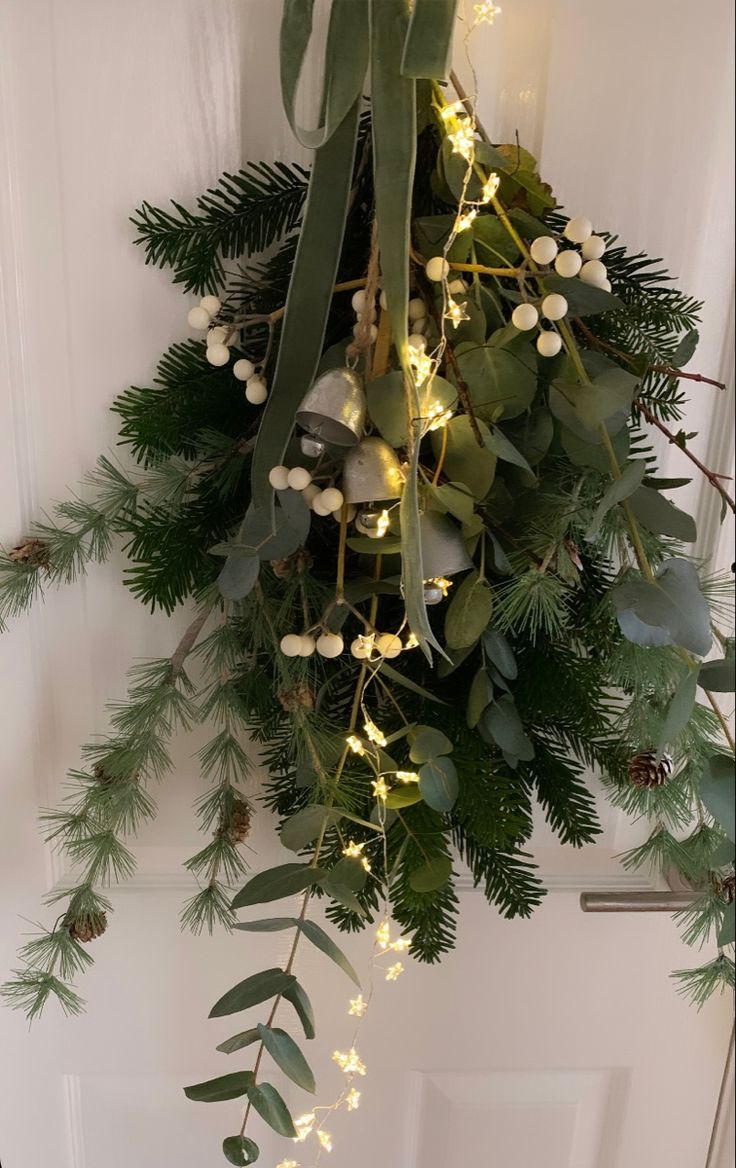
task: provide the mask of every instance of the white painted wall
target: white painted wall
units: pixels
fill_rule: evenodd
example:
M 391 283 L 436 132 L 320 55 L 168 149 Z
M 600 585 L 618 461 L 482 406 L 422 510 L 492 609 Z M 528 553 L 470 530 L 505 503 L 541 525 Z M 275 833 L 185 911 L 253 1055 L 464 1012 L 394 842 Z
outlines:
M 163 347 L 184 335 L 185 305 L 164 274 L 143 267 L 126 218 L 141 199 L 186 201 L 242 158 L 296 157 L 280 110 L 276 61 L 278 4 L 267 0 L 0 0 L 0 540 L 12 543 L 48 498 L 60 497 L 115 435 L 107 405 L 125 384 L 146 382 Z M 692 959 L 667 917 L 583 917 L 576 904 L 580 888 L 642 881 L 621 874 L 614 858 L 633 830 L 605 808 L 602 846 L 566 853 L 540 827 L 536 853 L 554 891 L 532 922 L 502 923 L 477 894 L 465 890 L 459 950 L 436 971 L 415 967 L 395 986 L 379 988 L 376 1016 L 362 1043 L 370 1071 L 363 1108 L 342 1132 L 332 1163 L 352 1168 L 466 1168 L 472 1161 L 494 1168 L 701 1168 L 726 1047 L 727 1006 L 716 1001 L 698 1016 L 675 996 L 666 974 Z M 728 81 L 729 4 L 715 0 L 699 10 L 681 0 L 591 5 L 583 0 L 507 0 L 503 17 L 477 38 L 484 120 L 500 138 L 519 126 L 562 198 L 665 260 L 708 305 L 699 369 L 730 380 L 724 331 L 732 290 L 726 264 L 734 233 L 726 198 L 731 169 Z M 179 744 L 176 773 L 160 791 L 161 818 L 138 845 L 139 876 L 118 894 L 110 933 L 95 946 L 96 968 L 84 983 L 90 1011 L 77 1022 L 50 1017 L 29 1034 L 22 1017 L 0 1010 L 0 1161 L 4 1168 L 110 1168 L 218 1164 L 220 1137 L 237 1126 L 237 1107 L 199 1108 L 182 1099 L 181 1085 L 220 1072 L 224 1059 L 212 1049 L 229 1031 L 205 1019 L 212 1001 L 236 979 L 279 958 L 278 939 L 192 938 L 177 931 L 178 909 L 189 890 L 179 864 L 196 841 L 189 808 L 198 787 L 193 741 Z M 58 801 L 65 769 L 78 761 L 78 744 L 105 727 L 103 701 L 123 695 L 125 670 L 133 658 L 172 650 L 181 624 L 146 615 L 120 584 L 118 559 L 14 626 L 0 641 L 3 824 L 0 854 L 0 971 L 10 968 L 24 916 L 36 917 L 42 894 L 64 875 L 36 835 L 37 808 Z M 346 1042 L 345 1018 L 333 1009 L 347 987 L 318 955 L 306 954 L 299 968 L 324 1026 L 310 1056 L 322 1082 L 335 1085 L 328 1053 Z M 692 417 L 706 461 L 725 471 L 732 452 L 710 390 L 699 390 Z M 275 846 L 264 815 L 253 839 L 259 865 L 275 859 Z M 264 1166 L 282 1158 L 264 1136 Z M 367 952 L 360 939 L 348 946 L 357 963 Z M 453 1152 L 442 1143 L 453 1130 L 460 1142 Z

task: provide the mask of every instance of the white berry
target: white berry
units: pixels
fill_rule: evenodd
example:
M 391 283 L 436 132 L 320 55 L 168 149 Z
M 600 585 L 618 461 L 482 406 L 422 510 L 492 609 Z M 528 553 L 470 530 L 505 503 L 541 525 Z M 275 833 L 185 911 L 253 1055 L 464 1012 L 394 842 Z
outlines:
M 206 353 L 206 359 L 212 366 L 219 367 L 226 365 L 229 361 L 230 357 L 230 352 L 227 346 L 220 343 L 208 345 Z
M 554 238 L 550 236 L 540 236 L 531 242 L 530 251 L 532 259 L 537 263 L 541 265 L 550 265 L 554 260 L 558 251 L 558 245 Z
M 561 338 L 557 332 L 553 331 L 544 331 L 539 334 L 536 347 L 539 353 L 545 357 L 555 357 L 560 351 L 562 344 Z
M 408 345 L 415 350 L 419 352 L 424 352 L 427 343 L 425 337 L 419 333 L 411 333 L 408 338 Z
M 198 331 L 202 331 L 208 328 L 211 320 L 210 315 L 200 306 L 191 308 L 187 315 L 187 320 L 190 327 Z
M 582 267 L 580 273 L 580 277 L 584 282 L 597 287 L 602 287 L 604 282 L 607 278 L 607 270 L 605 265 L 599 260 L 588 260 Z
M 288 657 L 294 657 L 299 656 L 301 652 L 302 640 L 301 636 L 294 634 L 287 634 L 280 640 L 280 648 L 283 654 Z
M 592 221 L 584 216 L 578 216 L 571 219 L 567 224 L 564 230 L 564 234 L 567 239 L 574 243 L 582 244 L 592 235 L 593 229 Z
M 376 647 L 380 655 L 383 657 L 391 659 L 399 656 L 403 648 L 403 644 L 400 638 L 394 634 L 387 633 L 379 636 L 376 643 Z
M 421 298 L 413 298 L 409 300 L 407 308 L 408 318 L 412 321 L 420 319 L 426 315 L 426 306 L 424 302 Z
M 553 293 L 546 296 L 543 300 L 541 306 L 542 315 L 549 320 L 554 321 L 562 319 L 568 313 L 568 303 L 564 296 L 557 293 Z
M 304 657 L 309 657 L 316 651 L 316 643 L 314 638 L 310 635 L 303 635 L 299 638 L 300 644 L 299 656 Z
M 527 331 L 532 329 L 537 325 L 539 317 L 537 308 L 533 305 L 526 303 L 517 305 L 512 314 L 512 322 L 515 327 L 521 331 Z
M 423 317 L 412 321 L 412 330 L 413 334 L 421 334 L 425 333 L 428 323 L 428 317 Z
M 326 517 L 331 514 L 330 509 L 325 506 L 322 496 L 323 492 L 319 491 L 317 495 L 315 495 L 311 502 L 311 508 L 315 514 L 321 517 Z
M 366 646 L 365 642 L 359 637 L 353 640 L 350 647 L 350 650 L 353 657 L 360 660 L 366 659 L 369 655 L 370 649 Z
M 369 334 L 371 342 L 373 342 L 377 339 L 378 331 L 377 326 L 372 323 L 369 327 Z M 357 337 L 362 331 L 364 327 L 361 321 L 355 324 L 352 330 L 353 336 Z
M 449 292 L 454 295 L 461 295 L 467 292 L 467 287 L 462 279 L 454 279 L 449 283 L 448 288 Z
M 290 488 L 301 491 L 311 483 L 312 479 L 311 473 L 304 467 L 297 466 L 288 471 L 287 481 Z
M 364 311 L 366 303 L 366 293 L 365 289 L 360 289 L 354 293 L 351 299 L 351 304 L 353 309 L 356 313 L 360 313 Z
M 328 508 L 329 514 L 341 509 L 343 505 L 344 499 L 343 493 L 338 489 L 334 487 L 328 487 L 322 493 L 321 497 L 322 505 Z
M 289 469 L 283 465 L 276 465 L 270 471 L 268 477 L 270 485 L 276 490 L 285 490 L 289 485 L 288 479 L 289 473 Z
M 221 302 L 219 298 L 213 295 L 206 295 L 200 301 L 200 307 L 209 314 L 211 318 L 216 316 L 219 312 L 221 308 Z
M 585 260 L 597 260 L 602 258 L 605 253 L 606 247 L 606 242 L 601 236 L 593 235 L 582 243 L 582 255 Z
M 311 481 L 305 488 L 301 490 L 301 494 L 308 506 L 311 507 L 314 500 L 321 492 L 319 486 Z
M 323 633 L 318 639 L 316 644 L 317 652 L 322 656 L 326 658 L 336 658 L 343 652 L 344 646 L 343 638 L 339 634 L 327 633 Z
M 379 302 L 380 306 L 384 311 L 387 310 L 388 306 L 387 296 L 385 290 L 380 292 Z
M 245 358 L 240 358 L 234 363 L 232 371 L 234 375 L 238 380 L 247 381 L 252 378 L 255 372 L 255 366 L 251 361 Z
M 605 291 L 610 293 L 612 290 L 612 285 L 610 279 L 606 279 L 600 285 L 601 289 Z
M 208 345 L 218 343 L 227 344 L 228 331 L 224 326 L 216 326 L 209 329 L 206 340 Z
M 266 385 L 257 377 L 253 377 L 247 383 L 245 393 L 246 398 L 251 404 L 258 405 L 263 404 L 266 400 L 268 395 Z
M 450 270 L 450 265 L 444 257 L 440 256 L 434 256 L 427 263 L 425 269 L 427 277 L 430 281 L 439 282 L 443 280 L 448 274 Z
M 555 269 L 559 276 L 566 278 L 572 278 L 578 275 L 582 265 L 582 260 L 578 252 L 573 250 L 566 250 L 559 253 L 555 262 Z
M 377 312 L 375 306 L 371 306 L 368 310 L 364 310 L 356 314 L 359 322 L 362 322 L 365 318 L 367 316 L 370 322 L 374 322 L 377 317 Z

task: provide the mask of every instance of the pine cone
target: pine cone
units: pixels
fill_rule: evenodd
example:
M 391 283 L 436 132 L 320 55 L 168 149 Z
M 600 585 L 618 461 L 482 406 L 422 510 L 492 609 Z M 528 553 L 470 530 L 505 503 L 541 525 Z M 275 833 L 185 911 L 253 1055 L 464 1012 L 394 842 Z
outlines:
M 9 554 L 9 558 L 12 562 L 33 564 L 47 567 L 49 563 L 49 552 L 47 544 L 43 541 L 38 539 L 28 539 L 12 549 Z
M 652 789 L 662 785 L 668 781 L 673 772 L 673 760 L 670 755 L 664 754 L 658 763 L 657 758 L 657 752 L 651 748 L 637 754 L 628 763 L 628 774 L 631 781 L 636 787 Z
M 234 843 L 241 843 L 246 839 L 250 832 L 251 824 L 251 809 L 248 803 L 240 799 L 236 799 L 229 820 L 229 835 Z
M 287 712 L 294 712 L 300 708 L 309 709 L 314 709 L 314 695 L 309 686 L 305 683 L 299 683 L 292 688 L 280 690 L 277 695 L 279 701 L 283 708 Z
M 108 922 L 106 914 L 102 912 L 81 917 L 71 922 L 69 926 L 69 933 L 77 942 L 88 943 L 100 936 L 106 931 Z
M 727 904 L 732 904 L 736 898 L 736 875 L 733 873 L 718 882 L 717 889 L 718 893 Z
M 280 579 L 286 579 L 290 576 L 292 560 L 288 558 L 286 559 L 276 560 L 270 561 L 271 568 L 275 576 Z

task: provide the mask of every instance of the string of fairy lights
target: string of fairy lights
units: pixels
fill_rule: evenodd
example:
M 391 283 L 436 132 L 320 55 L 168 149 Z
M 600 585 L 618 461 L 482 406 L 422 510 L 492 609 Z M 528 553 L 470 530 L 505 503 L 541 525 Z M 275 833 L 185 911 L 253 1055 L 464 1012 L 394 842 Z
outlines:
M 384 895 L 381 919 L 375 933 L 367 990 L 348 1000 L 347 1015 L 355 1021 L 348 1050 L 335 1050 L 331 1058 L 344 1076 L 343 1086 L 333 1103 L 316 1106 L 294 1120 L 296 1148 L 315 1153 L 311 1162 L 316 1167 L 335 1146 L 330 1120 L 339 1112 L 352 1113 L 360 1107 L 362 1096 L 361 1086 L 369 1071 L 359 1052 L 361 1028 L 375 996 L 377 973 L 382 973 L 385 983 L 395 983 L 405 972 L 404 960 L 410 951 L 411 940 L 393 932 L 388 894 L 391 876 L 386 836 L 387 804 L 394 783 L 406 787 L 419 783 L 419 774 L 410 770 L 385 769 L 383 751 L 397 735 L 388 738 L 370 715 L 365 704 L 366 691 L 377 678 L 383 660 L 418 645 L 413 633 L 402 643 L 405 622 L 397 633 L 380 635 L 369 629 L 351 646 L 353 655 L 365 661 L 369 673 L 362 688 L 360 706 L 363 717 L 362 734 L 352 733 L 346 738 L 347 747 L 370 767 L 380 841 Z M 430 400 L 432 383 L 438 371 L 447 345 L 446 327 L 456 328 L 468 318 L 466 301 L 459 299 L 468 289 L 462 280 L 452 278 L 448 255 L 459 234 L 470 229 L 481 208 L 495 200 L 500 180 L 495 172 L 486 177 L 477 200 L 467 198 L 476 163 L 475 149 L 477 129 L 474 112 L 477 84 L 473 93 L 446 106 L 440 111 L 453 151 L 467 163 L 455 220 L 440 257 L 429 261 L 427 276 L 441 283 L 440 339 L 430 353 L 421 346 L 409 345 L 408 356 L 414 375 L 417 400 L 428 402 L 420 418 L 414 419 L 419 425 L 418 442 L 428 433 L 446 426 L 454 412 L 444 402 Z M 490 0 L 473 5 L 473 16 L 469 19 L 463 5 L 460 17 L 465 23 L 464 49 L 476 81 L 469 55 L 469 38 L 480 24 L 492 24 L 502 10 Z M 344 858 L 359 861 L 370 876 L 374 867 L 366 851 L 369 844 L 348 839 L 341 852 Z M 307 1168 L 303 1160 L 286 1158 L 275 1168 Z M 382 537 L 387 532 L 391 519 L 388 509 L 381 515 L 378 527 Z M 443 578 L 431 581 L 445 596 L 452 582 Z

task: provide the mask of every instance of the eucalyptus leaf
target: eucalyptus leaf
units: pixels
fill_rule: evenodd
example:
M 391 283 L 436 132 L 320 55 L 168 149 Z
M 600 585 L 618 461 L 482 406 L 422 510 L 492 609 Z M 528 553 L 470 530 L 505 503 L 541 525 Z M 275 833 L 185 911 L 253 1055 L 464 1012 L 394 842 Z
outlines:
M 725 906 L 722 921 L 718 931 L 717 940 L 720 948 L 736 943 L 736 905 L 733 901 Z
M 320 886 L 331 899 L 349 909 L 363 918 L 366 914 L 365 910 L 356 896 L 354 891 L 348 884 L 342 883 L 328 875 L 322 881 Z
M 683 542 L 694 542 L 698 536 L 694 519 L 687 513 L 679 509 L 656 490 L 642 486 L 631 495 L 629 505 L 636 519 L 653 534 L 666 535 Z
M 686 332 L 679 342 L 674 352 L 669 359 L 670 366 L 675 369 L 681 369 L 688 364 L 694 355 L 699 342 L 699 334 L 698 330 L 693 328 Z
M 228 1054 L 234 1053 L 260 1041 L 259 1031 L 255 1028 L 252 1028 L 239 1033 L 219 1044 L 216 1048 L 220 1052 Z
M 512 570 L 511 564 L 502 546 L 496 536 L 492 532 L 487 533 L 491 547 L 493 564 L 497 572 L 503 575 L 507 575 L 511 574 Z
M 245 1095 L 252 1086 L 254 1081 L 253 1073 L 249 1071 L 242 1071 L 221 1076 L 183 1089 L 187 1098 L 193 1101 L 206 1103 L 226 1101 Z
M 444 856 L 434 858 L 412 872 L 409 877 L 409 884 L 414 891 L 420 893 L 428 893 L 436 891 L 446 885 L 452 876 L 452 861 L 450 857 Z
M 438 510 L 452 515 L 462 523 L 470 521 L 474 513 L 475 499 L 467 487 L 462 483 L 449 483 L 432 487 L 430 498 L 430 505 L 435 504 Z
M 493 698 L 493 688 L 485 668 L 481 666 L 476 673 L 469 691 L 466 709 L 466 723 L 469 728 L 475 728 L 480 720 L 483 711 Z
M 487 444 L 497 458 L 515 465 L 528 472 L 532 477 L 536 478 L 534 472 L 524 456 L 520 452 L 498 427 L 492 427 Z
M 318 949 L 335 963 L 355 984 L 359 989 L 361 984 L 358 975 L 349 960 L 326 931 L 321 928 L 317 923 L 306 917 L 299 925 L 301 932 Z
M 734 757 L 719 752 L 711 757 L 706 766 L 700 782 L 700 796 L 707 809 L 722 829 L 730 841 L 736 841 L 736 823 L 734 773 Z
M 422 797 L 417 785 L 412 784 L 395 788 L 389 792 L 385 802 L 387 807 L 392 810 L 401 810 L 422 801 Z
M 529 761 L 534 758 L 534 746 L 525 731 L 513 698 L 510 694 L 504 694 L 487 707 L 482 716 L 482 724 L 500 748 L 519 759 Z
M 395 448 L 404 447 L 408 444 L 407 413 L 404 392 L 404 376 L 401 370 L 390 372 L 384 376 L 369 382 L 366 393 L 369 412 L 373 422 L 384 439 Z M 427 418 L 432 411 L 452 410 L 457 402 L 457 390 L 450 382 L 437 375 L 417 389 L 418 417 Z
M 209 1018 L 226 1016 L 244 1010 L 285 993 L 296 979 L 279 968 L 272 968 L 250 976 L 239 983 L 220 998 L 210 1011 Z
M 505 636 L 496 629 L 492 628 L 486 630 L 483 636 L 483 644 L 485 651 L 493 665 L 509 680 L 515 680 L 518 676 L 518 667 L 515 656 L 509 642 Z
M 427 260 L 436 256 L 444 255 L 446 246 L 453 229 L 457 217 L 454 213 L 416 218 L 413 227 L 416 246 L 420 254 Z M 450 262 L 462 263 L 468 261 L 472 246 L 472 235 L 466 232 L 456 235 L 447 253 L 447 257 Z
M 661 759 L 667 745 L 673 743 L 685 728 L 694 710 L 697 688 L 697 673 L 690 671 L 679 685 L 672 698 L 668 707 L 657 746 L 657 761 Z
M 261 1040 L 268 1053 L 281 1070 L 294 1082 L 303 1089 L 312 1094 L 316 1092 L 316 1084 L 313 1073 L 296 1043 L 284 1030 L 267 1026 L 259 1023 L 257 1029 Z
M 604 493 L 595 511 L 585 537 L 588 541 L 597 537 L 604 518 L 611 509 L 634 493 L 640 485 L 646 470 L 646 463 L 642 460 L 636 460 L 629 463 L 623 470 L 621 475 L 618 479 L 614 479 Z
M 722 658 L 703 663 L 700 667 L 698 678 L 698 683 L 703 689 L 714 692 L 733 693 L 736 689 L 736 658 Z
M 613 589 L 610 594 L 615 607 L 619 625 L 625 637 L 636 644 L 651 646 L 678 645 L 700 655 L 707 655 L 712 643 L 709 606 L 701 591 L 697 571 L 688 561 L 673 558 L 663 562 L 658 571 L 654 583 L 642 580 L 627 582 Z
M 324 874 L 323 870 L 305 864 L 291 863 L 272 868 L 251 878 L 234 898 L 231 905 L 234 909 L 256 904 L 269 902 L 297 894 L 320 882 Z
M 278 1091 L 271 1085 L 267 1083 L 259 1083 L 251 1086 L 247 1092 L 248 1098 L 254 1109 L 269 1126 L 279 1134 L 288 1138 L 297 1138 L 297 1133 L 291 1115 Z
M 394 668 L 385 661 L 381 664 L 380 671 L 381 675 L 389 679 L 402 687 L 435 704 L 442 705 L 448 704 Z
M 421 763 L 438 756 L 450 754 L 454 749 L 452 741 L 440 730 L 432 726 L 420 725 L 415 728 L 409 736 L 410 746 L 410 760 L 415 763 Z
M 223 1142 L 223 1152 L 227 1161 L 240 1168 L 254 1164 L 258 1160 L 260 1153 L 259 1147 L 253 1140 L 241 1135 L 227 1137 Z
M 297 980 L 293 979 L 292 984 L 283 991 L 282 997 L 291 1003 L 302 1025 L 306 1039 L 313 1039 L 315 1035 L 315 1024 L 313 1008 L 306 992 Z
M 537 389 L 537 377 L 535 355 L 530 343 L 526 339 L 520 344 L 502 348 L 489 344 L 472 347 L 458 354 L 457 362 L 467 387 L 476 416 L 487 422 L 497 421 L 498 417 L 513 418 L 525 411 L 534 400 Z
M 455 766 L 451 758 L 447 756 L 440 756 L 429 760 L 420 767 L 419 790 L 424 801 L 430 808 L 439 812 L 449 812 L 455 804 L 459 791 L 459 783 Z
M 474 643 L 487 627 L 491 617 L 493 606 L 493 594 L 488 582 L 476 572 L 471 572 L 462 582 L 454 593 L 446 613 L 445 624 L 445 638 L 449 647 L 455 649 L 462 648 Z
M 218 577 L 218 589 L 224 598 L 230 600 L 242 600 L 250 593 L 257 582 L 260 570 L 260 561 L 257 555 L 249 553 L 244 555 L 234 554 L 229 555 Z
M 324 824 L 334 822 L 335 818 L 339 818 L 339 814 L 320 804 L 312 804 L 301 809 L 285 821 L 280 830 L 280 836 L 282 845 L 291 851 L 298 852 L 316 839 L 320 834 Z
M 435 455 L 439 457 L 444 441 L 446 441 L 444 467 L 447 477 L 454 482 L 460 482 L 479 500 L 485 498 L 493 482 L 497 462 L 496 457 L 486 445 L 490 432 L 484 422 L 479 420 L 477 424 L 483 446 L 478 445 L 468 416 L 463 414 L 452 418 L 444 429 L 446 439 L 440 430 L 432 431 L 431 440 Z
M 251 922 L 239 922 L 234 924 L 233 928 L 240 931 L 259 933 L 268 933 L 284 931 L 290 928 L 298 927 L 299 923 L 297 918 L 293 917 L 283 917 L 279 918 L 273 918 L 263 919 Z
M 573 465 L 593 468 L 606 476 L 610 475 L 611 466 L 607 452 L 601 441 L 600 432 L 587 436 L 594 440 L 588 441 L 577 432 L 563 424 L 560 428 L 560 441 L 566 455 Z M 609 434 L 618 464 L 622 465 L 628 459 L 630 448 L 630 434 L 627 428 L 623 427 L 614 434 Z

